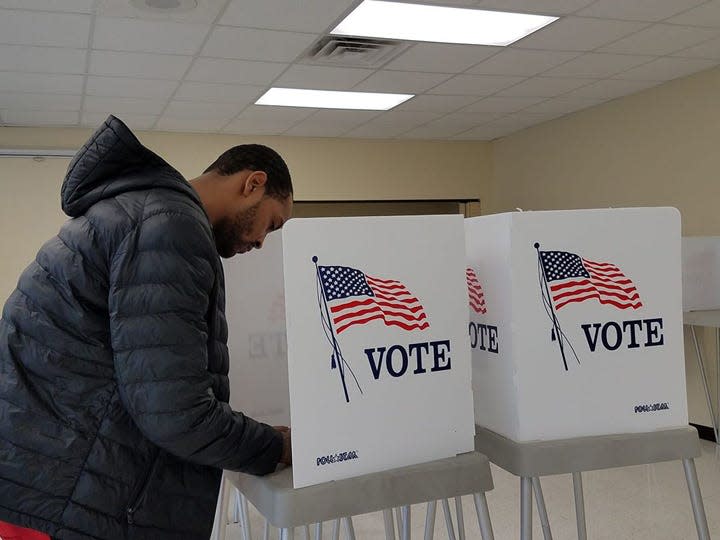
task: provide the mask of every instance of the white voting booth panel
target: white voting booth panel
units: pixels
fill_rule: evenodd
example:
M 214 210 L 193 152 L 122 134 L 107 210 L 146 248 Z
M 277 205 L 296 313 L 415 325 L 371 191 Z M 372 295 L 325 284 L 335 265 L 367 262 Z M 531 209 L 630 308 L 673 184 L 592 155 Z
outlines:
M 268 236 L 261 250 L 255 250 L 224 261 L 226 294 L 226 315 L 229 327 L 228 346 L 230 354 L 229 375 L 231 391 L 230 402 L 233 409 L 240 411 L 253 418 L 271 425 L 286 426 L 290 425 L 290 408 L 288 386 L 287 351 L 282 256 L 282 240 L 279 232 Z
M 516 442 L 526 442 L 620 433 L 637 433 L 687 425 L 687 417 L 682 328 L 679 213 L 673 207 L 509 213 L 466 219 L 466 235 L 469 285 L 471 297 L 470 322 L 476 423 Z
M 688 311 L 720 309 L 720 237 L 682 237 L 682 272 L 683 294 L 683 310 Z
M 464 280 L 465 248 L 462 216 L 414 216 L 410 217 L 292 219 L 281 232 L 270 236 L 261 251 L 237 257 L 226 265 L 231 364 L 231 403 L 238 409 L 267 421 L 286 424 L 288 403 L 292 431 L 294 487 L 301 487 L 448 457 L 473 450 L 474 427 L 471 380 L 471 358 L 467 331 L 467 293 Z M 284 316 L 278 314 L 278 305 L 284 301 Z

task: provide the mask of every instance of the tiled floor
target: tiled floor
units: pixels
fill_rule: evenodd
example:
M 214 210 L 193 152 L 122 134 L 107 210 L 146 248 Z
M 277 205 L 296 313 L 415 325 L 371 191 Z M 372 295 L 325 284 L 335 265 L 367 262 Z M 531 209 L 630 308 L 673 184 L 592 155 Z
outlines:
M 588 536 L 589 540 L 690 540 L 697 537 L 682 466 L 679 461 L 584 473 L 583 478 Z M 493 466 L 495 489 L 487 494 L 491 517 L 496 540 L 517 540 L 519 536 L 519 478 Z M 542 477 L 542 485 L 550 520 L 554 540 L 577 539 L 571 475 Z M 720 540 L 720 447 L 703 440 L 701 457 L 695 460 L 708 520 L 711 538 Z M 353 521 L 357 539 L 384 539 L 382 514 L 376 513 L 354 517 Z M 463 497 L 463 504 L 467 539 L 479 539 L 480 535 L 473 503 L 471 497 Z M 423 538 L 425 513 L 425 505 L 414 505 L 412 509 L 412 536 L 417 539 Z M 264 520 L 251 508 L 251 522 L 253 537 L 258 540 L 262 538 Z M 442 510 L 438 504 L 435 531 L 435 539 L 448 539 Z M 242 538 L 238 526 L 229 526 L 227 540 L 238 540 Z M 535 540 L 543 538 L 536 511 L 533 520 Z M 332 524 L 326 522 L 323 530 L 325 539 L 331 539 Z M 271 539 L 277 538 L 277 530 L 272 529 Z M 295 537 L 305 540 L 302 533 L 298 530 Z

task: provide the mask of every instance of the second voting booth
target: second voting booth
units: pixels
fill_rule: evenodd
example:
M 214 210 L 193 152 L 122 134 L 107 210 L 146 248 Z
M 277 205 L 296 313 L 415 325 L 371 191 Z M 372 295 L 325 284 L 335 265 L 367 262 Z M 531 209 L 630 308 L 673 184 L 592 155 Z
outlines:
M 477 449 L 503 468 L 520 477 L 521 540 L 532 538 L 532 500 L 534 492 L 545 539 L 552 537 L 539 479 L 543 475 L 570 473 L 573 478 L 578 539 L 587 538 L 581 472 L 677 459 L 683 463 L 699 538 L 705 540 L 709 535 L 693 459 L 700 451 L 697 432 L 688 426 L 682 323 L 680 215 L 673 207 L 561 211 L 519 212 L 466 219 L 468 266 L 466 271 L 471 301 L 469 327 L 472 349 Z
M 476 423 L 512 440 L 522 442 L 608 434 L 642 432 L 687 425 L 680 276 L 680 221 L 678 211 L 668 208 L 594 210 L 508 213 L 466 220 L 468 269 L 474 273 L 483 296 L 482 309 L 471 309 L 470 330 L 473 359 Z

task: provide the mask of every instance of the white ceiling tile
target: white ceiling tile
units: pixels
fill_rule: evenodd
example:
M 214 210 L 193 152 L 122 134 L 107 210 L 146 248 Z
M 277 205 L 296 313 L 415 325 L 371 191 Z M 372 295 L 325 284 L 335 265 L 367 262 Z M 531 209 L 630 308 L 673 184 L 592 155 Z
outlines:
M 195 82 L 183 82 L 178 89 L 174 96 L 176 99 L 188 101 L 195 101 L 221 103 L 231 103 L 245 105 L 252 103 L 264 92 L 265 87 L 259 86 L 237 85 L 219 84 Z
M 490 125 L 485 125 L 462 133 L 452 137 L 450 137 L 450 140 L 459 141 L 491 141 L 500 138 L 506 134 L 506 130 Z
M 452 112 L 477 100 L 477 97 L 473 96 L 443 95 L 419 95 L 397 106 L 394 110 L 415 111 L 421 111 L 441 113 Z
M 83 77 L 79 75 L 42 74 L 34 73 L 4 72 L 0 77 L 0 92 L 23 92 L 46 93 L 71 94 L 78 95 L 82 94 Z
M 383 70 L 376 72 L 353 88 L 354 91 L 386 92 L 390 92 L 410 94 L 418 94 L 436 86 L 450 77 L 448 74 L 424 73 L 419 72 L 387 71 Z
M 92 13 L 95 0 L 0 0 L 0 8 L 31 10 L 84 13 Z
M 304 119 L 319 110 L 315 108 L 295 107 L 253 105 L 246 108 L 239 117 L 250 119 L 258 119 L 262 120 L 269 119 L 287 121 L 285 122 L 294 123 Z
M 320 89 L 327 90 L 349 90 L 372 74 L 374 70 L 349 68 L 318 66 L 298 64 L 294 64 L 275 81 L 274 85 L 279 87 Z
M 202 23 L 209 24 L 214 22 L 220 12 L 225 5 L 227 0 L 196 0 L 197 5 L 194 9 L 177 11 L 141 9 L 131 4 L 129 0 L 98 0 L 97 14 L 102 16 L 119 17 L 149 20 L 173 21 L 187 23 Z
M 600 51 L 633 54 L 664 55 L 672 53 L 700 43 L 718 36 L 720 30 L 664 24 L 655 24 L 650 27 L 605 46 Z
M 576 14 L 583 16 L 627 20 L 649 21 L 653 22 L 660 21 L 705 2 L 705 0 L 598 0 Z
M 176 118 L 163 115 L 157 122 L 155 126 L 155 130 L 164 131 L 204 132 L 219 132 L 227 122 L 227 120 L 215 118 L 191 117 Z
M 301 122 L 301 123 L 287 130 L 282 133 L 283 136 L 305 137 L 326 138 L 335 138 L 340 137 L 349 130 L 341 125 L 319 125 L 309 121 L 306 123 Z
M 202 56 L 237 59 L 270 61 L 279 62 L 292 62 L 308 47 L 317 39 L 317 34 L 298 33 L 256 29 L 217 26 L 212 32 L 202 51 Z
M 524 112 L 515 113 L 486 124 L 486 126 L 495 126 L 507 129 L 511 132 L 517 131 L 531 126 L 540 124 L 563 115 L 559 113 L 528 113 Z
M 46 126 L 59 125 L 77 125 L 79 120 L 79 112 L 65 111 L 48 111 L 26 110 L 4 110 L 2 114 L 2 120 L 5 125 Z
M 398 139 L 429 140 L 443 140 L 467 130 L 454 126 L 442 126 L 431 124 L 427 124 L 398 135 Z
M 110 114 L 114 114 L 116 116 L 133 130 L 148 130 L 152 128 L 158 117 L 154 115 L 126 114 L 117 114 L 109 112 L 84 112 L 81 117 L 81 125 L 96 128 L 105 121 Z
M 495 47 L 468 45 L 461 45 L 434 43 L 417 43 L 408 50 L 385 66 L 384 69 L 394 70 L 448 73 L 460 73 L 503 49 Z
M 288 66 L 285 64 L 209 58 L 197 58 L 187 75 L 186 80 L 200 82 L 257 85 L 269 84 Z
M 91 51 L 90 73 L 96 75 L 106 75 L 158 79 L 179 80 L 185 72 L 192 61 L 192 57 L 188 56 L 163 55 L 144 53 L 98 51 Z
M 666 22 L 685 25 L 696 26 L 703 26 L 720 28 L 720 1 L 713 0 L 669 19 Z
M 533 76 L 570 60 L 582 54 L 578 52 L 554 51 L 540 51 L 509 48 L 503 51 L 467 71 L 473 74 L 496 75 Z
M 665 81 L 685 76 L 707 69 L 718 64 L 716 60 L 676 58 L 664 57 L 625 72 L 615 75 L 614 78 L 620 79 L 654 81 Z
M 377 116 L 382 113 L 375 111 L 356 111 L 334 110 L 320 110 L 311 116 L 295 125 L 283 133 L 284 135 L 297 136 L 320 137 L 337 137 Z
M 208 25 L 122 18 L 98 17 L 95 24 L 92 43 L 94 49 L 121 51 L 163 53 L 168 54 L 193 55 L 198 52 L 209 29 Z
M 510 113 L 518 111 L 545 100 L 547 98 L 541 97 L 514 97 L 492 96 L 483 99 L 465 108 L 464 111 L 471 112 L 481 112 Z
M 532 106 L 522 111 L 523 113 L 542 114 L 566 114 L 591 107 L 603 102 L 605 100 L 579 97 L 563 97 L 552 98 L 538 104 Z
M 524 79 L 524 77 L 494 76 L 487 75 L 458 75 L 430 91 L 434 94 L 463 95 L 486 96 L 518 83 Z
M 235 133 L 240 133 L 260 135 L 261 134 L 278 134 L 282 133 L 318 110 L 311 108 L 285 107 L 278 107 L 254 105 L 246 108 L 224 131 Z
M 650 61 L 655 59 L 655 56 L 627 55 L 600 53 L 586 53 L 581 56 L 548 71 L 542 74 L 546 76 L 602 78 L 609 77 L 615 74 Z
M 82 97 L 78 95 L 52 94 L 39 94 L 33 93 L 22 92 L 18 93 L 0 93 L 0 109 L 40 110 L 49 111 L 76 111 L 80 110 Z
M 558 20 L 535 33 L 515 43 L 514 47 L 547 50 L 582 51 L 588 51 L 612 42 L 640 30 L 645 27 L 648 23 L 613 20 L 571 17 Z
M 242 105 L 229 103 L 206 103 L 200 102 L 174 100 L 168 104 L 163 115 L 175 118 L 200 118 L 225 119 L 229 121 L 241 111 L 243 107 Z
M 506 96 L 550 97 L 554 97 L 593 82 L 592 79 L 559 78 L 541 77 L 536 77 L 527 80 L 515 86 L 499 92 L 499 95 Z
M 159 115 L 163 110 L 166 104 L 166 100 L 154 100 L 137 98 L 121 97 L 108 97 L 86 96 L 84 101 L 83 108 L 84 112 L 103 112 L 110 111 L 114 114 L 121 113 L 147 115 Z
M 566 15 L 577 11 L 592 3 L 595 0 L 482 0 L 477 3 L 477 7 L 483 8 L 494 9 L 516 12 L 535 13 L 554 15 Z
M 130 97 L 151 99 L 166 98 L 170 97 L 177 87 L 178 82 L 171 80 L 139 79 L 120 77 L 109 77 L 89 76 L 86 87 L 86 94 L 93 96 L 122 97 Z
M 86 50 L 48 47 L 37 47 L 13 45 L 0 45 L 0 71 L 17 71 L 32 72 L 80 74 L 85 73 L 85 62 L 87 54 Z
M 613 99 L 619 97 L 632 94 L 657 85 L 658 81 L 641 81 L 610 79 L 605 79 L 577 89 L 567 93 L 562 97 L 587 98 L 605 100 Z
M 11 44 L 76 48 L 86 48 L 88 43 L 91 18 L 89 15 L 5 10 L 0 9 L 0 43 Z
M 701 44 L 678 51 L 671 56 L 693 58 L 720 59 L 720 38 L 716 38 L 705 42 Z
M 254 119 L 250 120 L 246 119 L 239 119 L 232 122 L 223 129 L 223 132 L 235 134 L 250 135 L 256 136 L 261 135 L 281 135 L 293 125 L 285 121 L 270 119 L 264 120 Z
M 390 111 L 347 133 L 346 136 L 355 137 L 394 137 L 439 117 L 437 114 L 426 112 Z
M 331 30 L 330 26 L 334 23 L 354 4 L 356 0 L 267 0 L 252 2 L 248 2 L 244 0 L 232 0 L 224 14 L 220 20 L 220 24 L 225 25 L 273 29 L 303 32 L 320 33 Z
M 479 126 L 498 118 L 498 113 L 468 113 L 464 114 L 450 114 L 421 126 L 402 134 L 399 138 L 423 139 L 436 137 L 437 138 L 446 138 Z

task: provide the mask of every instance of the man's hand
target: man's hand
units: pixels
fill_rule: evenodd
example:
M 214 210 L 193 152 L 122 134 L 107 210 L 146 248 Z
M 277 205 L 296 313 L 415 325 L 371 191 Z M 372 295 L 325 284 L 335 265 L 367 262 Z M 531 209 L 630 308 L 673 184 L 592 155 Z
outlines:
M 285 426 L 273 426 L 275 430 L 281 433 L 283 440 L 283 448 L 280 460 L 280 463 L 287 465 L 292 465 L 291 435 L 291 431 L 289 427 Z

